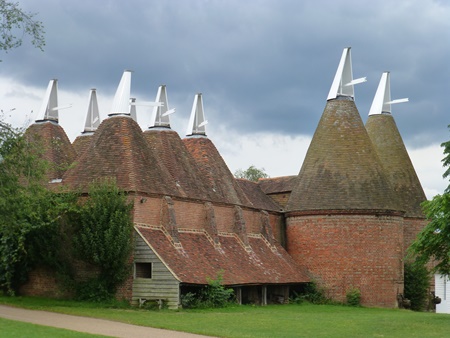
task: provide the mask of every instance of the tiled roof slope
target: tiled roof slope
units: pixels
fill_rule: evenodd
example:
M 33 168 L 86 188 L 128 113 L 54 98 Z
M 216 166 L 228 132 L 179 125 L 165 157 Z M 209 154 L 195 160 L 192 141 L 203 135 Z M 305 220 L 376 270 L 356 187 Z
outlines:
M 190 153 L 196 162 L 205 182 L 213 193 L 213 201 L 227 203 L 251 206 L 251 202 L 247 198 L 214 145 L 207 137 L 190 137 L 183 139 L 183 142 Z
M 43 158 L 51 164 L 47 175 L 48 180 L 57 179 L 62 178 L 64 173 L 72 162 L 76 159 L 76 153 L 65 132 L 61 126 L 57 123 L 52 121 L 45 121 L 43 122 L 38 122 L 31 125 L 26 131 L 25 135 L 36 142 L 41 142 L 43 153 Z
M 252 204 L 254 208 L 270 211 L 280 211 L 281 207 L 276 203 L 262 191 L 258 183 L 250 181 L 246 179 L 237 179 L 238 183 Z
M 259 179 L 258 184 L 261 188 L 264 193 L 268 194 L 272 194 L 292 191 L 295 184 L 296 178 L 297 180 L 297 175 L 291 175 L 293 176 L 288 176 L 269 178 L 263 178 Z
M 158 161 L 156 156 L 151 152 L 139 126 L 134 120 L 129 117 L 118 115 L 104 120 L 96 131 L 88 148 L 77 160 L 74 166 L 66 172 L 63 178 L 63 183 L 73 187 L 78 187 L 85 191 L 93 180 L 105 177 L 114 177 L 117 181 L 118 186 L 125 191 L 130 191 L 174 195 L 180 195 L 167 169 Z
M 179 136 L 178 133 L 168 128 L 163 129 L 159 128 L 153 128 L 145 131 L 143 135 L 148 142 L 152 152 L 156 154 L 158 159 L 162 161 L 175 182 L 179 185 L 186 196 L 194 199 L 211 200 L 208 187 L 202 178 L 199 168 Z
M 215 248 L 204 233 L 179 232 L 179 239 L 183 249 L 176 249 L 170 242 L 161 230 L 144 227 L 136 226 L 137 230 L 154 251 L 156 251 L 162 260 L 182 283 L 197 284 L 207 284 L 207 278 L 215 279 L 220 271 L 223 271 L 223 283 L 227 285 L 262 284 L 283 284 L 308 282 L 309 278 L 305 269 L 297 265 L 282 247 L 276 243 L 276 252 L 272 251 L 270 247 L 261 238 L 249 237 L 249 243 L 254 251 L 248 253 L 234 236 L 219 236 L 221 245 L 220 250 Z
M 76 152 L 78 157 L 81 156 L 88 147 L 92 139 L 93 134 L 83 134 L 78 136 L 77 136 L 73 143 L 72 142 L 73 147 Z
M 406 211 L 405 217 L 424 217 L 420 204 L 427 199 L 426 197 L 404 144 L 393 117 L 390 113 L 378 114 L 370 115 L 366 123 L 366 128 L 374 146 L 389 178 L 394 188 L 396 197 L 402 209 Z
M 399 210 L 395 200 L 392 188 L 365 128 L 354 101 L 350 99 L 340 98 L 328 101 L 310 145 L 287 206 L 288 211 L 332 210 Z

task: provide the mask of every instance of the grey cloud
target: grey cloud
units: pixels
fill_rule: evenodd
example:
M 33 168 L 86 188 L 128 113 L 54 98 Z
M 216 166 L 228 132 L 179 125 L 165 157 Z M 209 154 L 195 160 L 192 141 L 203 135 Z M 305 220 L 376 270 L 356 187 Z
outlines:
M 43 54 L 27 45 L 6 55 L 0 75 L 12 76 L 25 83 L 45 87 L 49 79 L 55 77 L 60 80 L 60 88 L 86 92 L 94 86 L 112 96 L 124 69 L 133 69 L 133 91 L 139 96 L 153 100 L 158 84 L 167 83 L 171 105 L 181 104 L 188 111 L 195 92 L 203 92 L 207 114 L 209 105 L 212 120 L 243 132 L 271 131 L 292 135 L 304 134 L 312 135 L 320 117 L 343 47 L 352 46 L 354 77 L 367 76 L 369 82 L 355 87 L 357 106 L 365 122 L 382 71 L 391 70 L 391 88 L 393 98 L 410 97 L 410 103 L 393 107 L 396 120 L 405 141 L 414 147 L 448 138 L 445 98 L 449 87 L 450 25 L 450 7 L 446 4 L 430 0 L 400 1 L 274 1 L 216 1 L 212 0 L 168 1 L 23 1 L 24 8 L 38 13 L 46 28 L 47 47 Z

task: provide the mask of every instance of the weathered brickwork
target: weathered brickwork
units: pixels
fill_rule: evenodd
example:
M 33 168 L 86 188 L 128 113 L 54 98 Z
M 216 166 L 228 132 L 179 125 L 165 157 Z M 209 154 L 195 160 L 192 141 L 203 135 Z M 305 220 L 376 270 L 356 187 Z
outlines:
M 160 197 L 137 196 L 134 200 L 134 223 L 144 223 L 157 226 L 160 225 L 161 219 L 162 198 Z
M 287 218 L 287 250 L 297 263 L 306 266 L 320 285 L 325 288 L 328 295 L 338 301 L 345 301 L 346 293 L 351 287 L 360 288 L 362 304 L 368 306 L 396 307 L 396 296 L 403 291 L 403 218 L 396 216 L 357 215 L 312 215 L 291 217 Z
M 196 202 L 183 201 L 179 200 L 174 200 L 174 206 L 176 214 L 177 223 L 180 228 L 199 229 L 203 229 L 205 225 L 206 214 L 205 210 L 204 203 L 200 202 L 196 203 Z
M 30 296 L 49 297 L 58 298 L 62 297 L 67 296 L 58 285 L 57 279 L 55 273 L 49 269 L 38 267 L 29 273 L 28 277 L 28 281 L 23 285 L 21 287 L 19 291 L 20 294 Z
M 426 219 L 422 218 L 405 217 L 404 220 L 404 247 L 405 253 L 407 249 L 412 243 L 416 238 L 417 236 L 427 224 L 428 222 Z

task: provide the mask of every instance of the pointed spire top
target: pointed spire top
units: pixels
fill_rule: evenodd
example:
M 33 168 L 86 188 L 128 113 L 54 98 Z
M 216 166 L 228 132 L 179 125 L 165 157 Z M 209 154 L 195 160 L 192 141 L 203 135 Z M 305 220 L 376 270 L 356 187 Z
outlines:
M 129 113 L 131 118 L 136 122 L 137 122 L 136 102 L 136 98 L 130 98 L 129 104 L 130 102 Z
M 366 82 L 366 77 L 360 78 L 354 80 L 352 72 L 351 51 L 351 47 L 346 47 L 348 48 L 344 48 L 338 68 L 327 98 L 327 100 L 335 99 L 339 96 L 352 97 L 350 98 L 354 99 L 354 85 L 359 83 Z
M 49 120 L 51 121 L 58 122 L 59 117 L 58 112 L 57 82 L 57 78 L 52 80 L 50 80 L 43 100 L 41 108 L 39 112 L 38 119 L 37 121 L 45 121 Z
M 130 114 L 129 104 L 130 104 L 131 79 L 131 70 L 124 70 L 123 74 L 118 87 L 115 94 L 112 107 L 111 112 L 108 116 L 121 115 L 129 116 Z
M 159 86 L 155 101 L 163 104 L 153 108 L 152 116 L 149 128 L 160 127 L 165 127 L 170 128 L 170 120 L 169 116 L 174 113 L 175 113 L 175 109 L 169 109 L 168 100 L 167 96 L 166 85 Z
M 399 99 L 395 100 L 391 100 L 390 85 L 390 72 L 384 72 L 381 77 L 380 82 L 378 87 L 373 101 L 369 112 L 369 116 L 372 115 L 386 113 L 391 113 L 391 104 L 406 102 L 410 100 L 407 98 Z
M 198 135 L 206 136 L 206 127 L 205 127 L 208 122 L 205 118 L 204 113 L 202 98 L 202 94 L 198 92 L 195 96 L 193 105 L 189 122 L 186 134 L 187 136 Z
M 86 119 L 85 125 L 83 133 L 91 133 L 95 131 L 98 127 L 100 123 L 100 119 L 96 90 L 95 88 L 94 88 L 90 90 L 89 101 Z

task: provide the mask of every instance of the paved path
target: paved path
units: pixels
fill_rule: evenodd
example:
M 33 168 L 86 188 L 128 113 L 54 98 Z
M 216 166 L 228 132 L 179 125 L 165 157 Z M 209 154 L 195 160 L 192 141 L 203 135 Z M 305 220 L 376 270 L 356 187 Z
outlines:
M 100 319 L 62 314 L 44 311 L 23 309 L 8 306 L 0 305 L 0 317 L 7 319 L 60 328 L 76 331 L 94 334 L 98 334 L 107 336 L 128 338 L 133 337 L 170 338 L 205 338 L 205 336 L 188 333 L 153 328 L 127 324 L 123 323 Z

